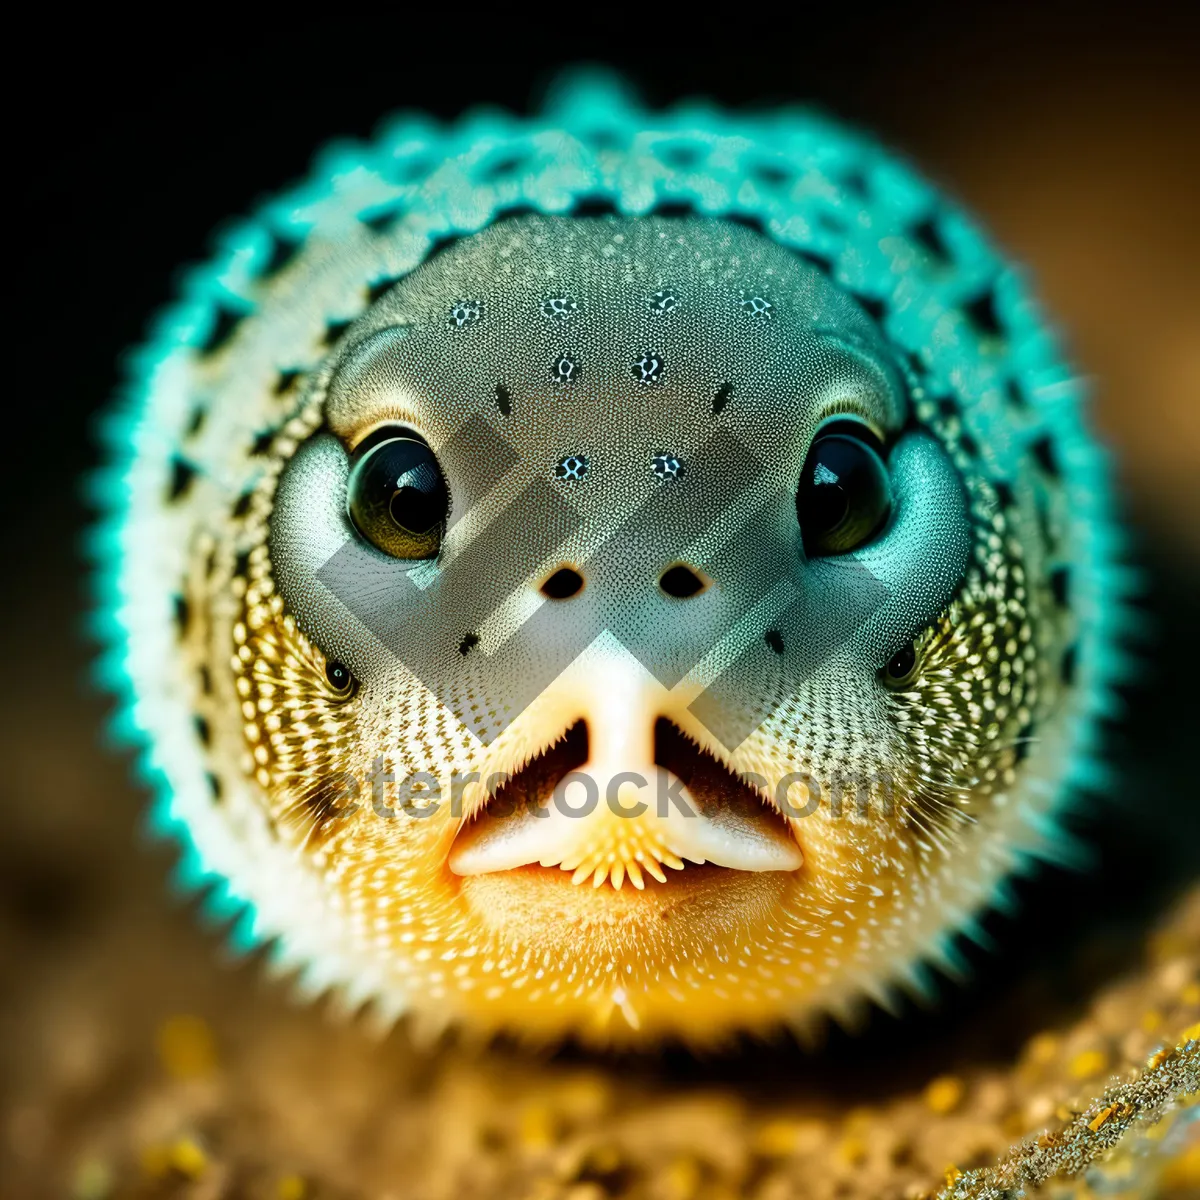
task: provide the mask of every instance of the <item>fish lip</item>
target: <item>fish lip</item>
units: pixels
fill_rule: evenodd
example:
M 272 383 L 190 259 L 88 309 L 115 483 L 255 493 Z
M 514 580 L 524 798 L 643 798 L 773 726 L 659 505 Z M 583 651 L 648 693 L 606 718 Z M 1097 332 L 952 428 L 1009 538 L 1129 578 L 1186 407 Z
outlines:
M 670 772 L 684 785 L 689 796 L 681 802 L 708 825 L 725 830 L 726 835 L 744 841 L 748 831 L 760 840 L 764 819 L 777 826 L 772 836 L 793 845 L 797 862 L 792 866 L 723 864 L 709 847 L 701 851 L 710 857 L 695 856 L 684 850 L 659 862 L 682 872 L 685 862 L 733 872 L 796 871 L 803 865 L 804 854 L 794 823 L 786 818 L 764 787 L 742 778 L 726 761 L 703 746 L 667 717 L 659 716 L 654 724 L 654 766 Z M 472 829 L 485 820 L 520 816 L 522 808 L 532 810 L 537 817 L 547 817 L 550 803 L 575 815 L 573 802 L 567 811 L 560 807 L 559 785 L 589 762 L 589 741 L 586 719 L 579 718 L 497 787 L 484 790 L 479 806 L 462 821 L 445 853 L 450 872 L 464 877 L 481 872 L 479 867 L 461 869 L 452 861 L 460 841 L 470 843 Z M 483 873 L 504 874 L 536 863 L 482 868 Z M 541 870 L 558 870 L 554 859 L 541 861 Z M 651 875 L 661 883 L 674 878 L 652 870 Z M 738 819 L 737 812 L 749 805 L 752 811 Z M 614 887 L 621 888 L 620 877 L 614 872 Z M 657 815 L 664 816 L 661 799 Z M 613 810 L 627 816 L 623 808 Z M 745 853 L 736 856 L 747 862 Z

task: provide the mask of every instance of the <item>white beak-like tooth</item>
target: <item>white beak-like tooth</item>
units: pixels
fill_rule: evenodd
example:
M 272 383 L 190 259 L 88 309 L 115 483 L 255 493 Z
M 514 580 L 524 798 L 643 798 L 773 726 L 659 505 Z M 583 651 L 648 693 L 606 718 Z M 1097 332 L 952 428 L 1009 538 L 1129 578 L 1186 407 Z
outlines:
M 709 863 L 745 871 L 794 871 L 803 864 L 802 854 L 784 821 L 763 806 L 757 811 L 711 804 L 703 809 L 668 771 L 655 766 L 654 788 L 647 788 L 645 801 L 636 799 L 640 790 L 628 783 L 618 788 L 613 805 L 601 800 L 585 814 L 580 813 L 569 795 L 559 803 L 557 797 L 539 808 L 529 805 L 509 815 L 493 816 L 486 811 L 458 834 L 448 859 L 451 871 L 465 876 L 513 869 L 524 865 L 560 866 L 587 878 L 602 861 L 620 866 L 620 876 L 628 873 L 628 863 L 639 863 L 656 878 L 663 877 L 660 864 Z M 672 795 L 671 804 L 656 804 L 655 796 Z M 642 803 L 645 810 L 630 813 Z

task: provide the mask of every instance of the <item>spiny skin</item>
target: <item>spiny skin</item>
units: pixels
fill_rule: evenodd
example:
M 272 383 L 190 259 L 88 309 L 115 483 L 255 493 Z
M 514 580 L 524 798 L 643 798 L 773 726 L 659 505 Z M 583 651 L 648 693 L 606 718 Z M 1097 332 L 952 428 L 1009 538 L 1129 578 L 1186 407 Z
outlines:
M 1028 856 L 1056 853 L 1055 815 L 1086 773 L 1094 720 L 1115 670 L 1120 587 L 1102 460 L 1079 425 L 1076 387 L 1015 279 L 957 213 L 875 147 L 813 119 L 793 116 L 734 126 L 716 114 L 653 116 L 575 95 L 537 126 L 465 127 L 441 136 L 399 126 L 240 233 L 148 355 L 132 422 L 133 453 L 116 472 L 107 542 L 112 673 L 131 689 L 127 719 L 147 745 L 145 762 L 164 790 L 161 812 L 187 839 L 195 879 L 218 879 L 218 895 L 303 983 L 427 1023 L 622 1042 L 678 1035 L 697 1041 L 834 1012 L 913 986 Z M 759 874 L 690 866 L 647 881 L 628 849 L 619 869 L 645 888 L 572 887 L 570 862 L 458 877 L 446 865 L 457 832 L 491 803 L 481 782 L 422 820 L 396 813 L 392 778 L 516 773 L 584 723 L 602 768 L 617 728 L 649 769 L 658 717 L 772 802 L 798 776 L 811 812 L 788 823 L 804 866 Z M 415 568 L 363 548 L 345 512 L 351 453 L 368 435 L 393 423 L 418 431 L 439 457 L 455 519 L 438 560 Z M 817 427 L 841 415 L 867 423 L 885 442 L 894 514 L 876 539 L 836 560 L 806 559 L 796 528 L 795 487 Z M 689 463 L 718 431 L 762 468 L 752 487 L 730 487 L 710 528 L 679 536 L 669 520 L 653 530 L 653 572 L 602 550 L 621 522 L 665 485 L 647 467 L 666 452 Z M 537 554 L 538 529 L 509 523 L 537 485 L 578 518 Z M 668 685 L 647 672 L 611 631 L 578 640 L 604 612 L 677 670 Z M 664 597 L 654 584 L 672 558 L 702 568 L 712 586 L 686 602 Z M 540 582 L 560 563 L 584 564 L 585 592 L 557 608 L 537 595 Z M 536 613 L 541 635 L 500 674 L 487 668 Z M 407 663 L 426 649 L 452 676 L 440 698 Z M 910 640 L 916 663 L 901 688 L 881 683 L 880 668 Z M 587 478 L 565 488 L 554 465 L 586 457 Z M 326 566 L 349 545 L 349 591 L 333 583 Z M 743 741 L 719 736 L 749 713 L 764 718 Z M 577 216 L 506 216 L 516 204 L 557 213 L 587 201 Z M 348 666 L 355 684 L 342 690 L 326 674 L 331 661 Z

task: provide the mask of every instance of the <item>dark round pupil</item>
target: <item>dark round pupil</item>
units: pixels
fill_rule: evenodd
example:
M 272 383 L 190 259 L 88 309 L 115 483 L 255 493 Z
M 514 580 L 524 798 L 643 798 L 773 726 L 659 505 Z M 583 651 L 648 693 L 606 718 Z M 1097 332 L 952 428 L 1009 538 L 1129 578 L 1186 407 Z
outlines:
M 845 554 L 864 544 L 878 532 L 890 512 L 890 483 L 883 459 L 864 428 L 862 435 L 838 431 L 821 433 L 811 447 L 796 494 L 796 509 L 806 553 L 810 556 Z
M 427 469 L 407 472 L 399 481 L 401 485 L 390 497 L 388 511 L 391 518 L 400 528 L 413 533 L 424 534 L 437 525 L 444 515 L 445 508 L 444 495 L 436 480 L 414 479 L 410 477 L 435 474 Z
M 909 643 L 896 652 L 888 662 L 886 669 L 889 676 L 893 678 L 902 678 L 910 672 L 915 664 L 915 650 L 913 644 Z
M 820 532 L 834 532 L 850 514 L 852 502 L 863 481 L 863 459 L 870 453 L 862 443 L 847 435 L 835 434 L 822 437 L 815 446 L 811 461 L 810 487 L 807 502 L 806 524 Z
M 404 431 L 364 447 L 355 455 L 348 486 L 348 514 L 358 532 L 375 547 L 397 559 L 409 561 L 432 559 L 439 550 L 442 528 L 449 511 L 449 494 L 441 471 L 429 445 Z
M 824 532 L 832 532 L 844 521 L 849 511 L 850 503 L 846 483 L 839 479 L 837 482 L 815 478 L 812 494 L 809 505 L 809 520 L 814 529 Z
M 327 679 L 336 689 L 342 689 L 348 686 L 351 677 L 348 669 L 340 663 L 330 661 L 326 668 Z

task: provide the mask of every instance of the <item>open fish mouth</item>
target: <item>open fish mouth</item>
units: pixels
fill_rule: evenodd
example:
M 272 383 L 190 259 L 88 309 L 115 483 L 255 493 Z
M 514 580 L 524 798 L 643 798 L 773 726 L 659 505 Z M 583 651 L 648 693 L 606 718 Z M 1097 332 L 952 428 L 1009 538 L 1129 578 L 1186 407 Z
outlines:
M 552 745 L 541 752 L 498 789 L 456 835 L 447 860 L 451 872 L 463 877 L 535 867 L 570 873 L 572 883 L 621 888 L 627 879 L 639 891 L 651 880 L 664 884 L 689 866 L 707 865 L 743 872 L 792 872 L 803 866 L 803 856 L 789 823 L 765 798 L 711 754 L 696 745 L 672 722 L 659 716 L 653 723 L 652 762 L 635 753 L 630 762 L 598 751 L 585 718 L 577 721 Z

